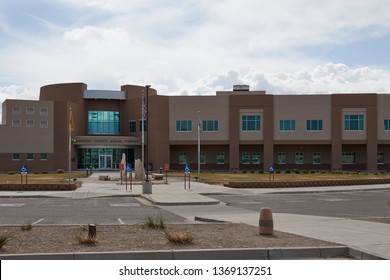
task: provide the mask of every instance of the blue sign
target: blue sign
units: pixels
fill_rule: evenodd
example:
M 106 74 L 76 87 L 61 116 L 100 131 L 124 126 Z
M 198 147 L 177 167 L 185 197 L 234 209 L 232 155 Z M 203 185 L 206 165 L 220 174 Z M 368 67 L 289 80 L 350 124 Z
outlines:
M 190 173 L 190 164 L 186 164 L 185 167 L 185 173 L 188 174 Z
M 129 162 L 126 167 L 126 172 L 132 172 L 133 171 L 132 166 Z
M 269 168 L 269 172 L 272 173 L 275 171 L 275 168 L 273 164 L 270 164 Z
M 26 175 L 28 172 L 28 168 L 27 164 L 22 164 L 21 167 L 20 171 L 22 175 Z

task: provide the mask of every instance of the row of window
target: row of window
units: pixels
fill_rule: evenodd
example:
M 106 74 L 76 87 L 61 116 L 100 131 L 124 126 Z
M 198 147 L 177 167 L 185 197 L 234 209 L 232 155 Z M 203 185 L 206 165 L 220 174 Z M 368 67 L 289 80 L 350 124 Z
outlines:
M 35 126 L 35 120 L 33 119 L 27 119 L 25 123 L 26 127 L 29 128 L 34 128 Z M 13 119 L 12 122 L 12 127 L 21 127 L 22 125 L 22 121 L 19 119 Z M 43 119 L 39 121 L 39 127 L 42 128 L 48 128 L 48 120 L 44 119 Z
M 344 117 L 344 130 L 349 131 L 364 131 L 364 114 L 345 114 Z M 242 131 L 261 131 L 261 115 L 243 115 L 241 118 L 241 127 Z M 177 120 L 176 123 L 176 132 L 192 132 L 192 120 Z M 320 120 L 306 120 L 306 131 L 323 131 L 323 120 L 319 119 Z M 279 120 L 279 131 L 296 131 L 296 120 Z M 218 131 L 218 120 L 206 120 L 202 122 L 202 131 Z M 390 119 L 384 119 L 384 131 L 390 131 Z
M 13 153 L 12 156 L 12 160 L 19 161 L 20 159 L 20 154 L 18 153 Z M 34 161 L 34 154 L 32 153 L 27 153 L 26 156 L 26 160 L 32 161 L 33 159 Z M 39 156 L 39 160 L 47 160 L 48 158 L 46 153 L 40 153 Z
M 35 107 L 31 106 L 27 106 L 25 109 L 25 113 L 28 115 L 34 115 L 35 113 Z M 21 106 L 13 106 L 12 109 L 12 114 L 20 114 L 22 113 L 22 109 Z M 48 107 L 40 107 L 39 110 L 39 114 L 42 115 L 48 115 Z
M 243 152 L 241 155 L 241 164 L 261 164 L 261 157 L 260 153 L 256 152 Z M 356 164 L 356 154 L 353 152 L 342 152 L 342 164 Z M 304 164 L 304 152 L 295 152 L 295 164 Z M 321 164 L 321 152 L 312 152 L 312 164 Z M 277 164 L 286 164 L 286 152 L 278 152 L 277 157 Z M 225 155 L 222 151 L 216 154 L 216 164 L 225 164 Z M 187 153 L 181 152 L 179 155 L 179 164 L 187 164 Z M 377 164 L 384 164 L 384 153 L 378 151 L 377 156 Z M 200 156 L 200 164 L 206 164 L 206 153 L 201 151 Z

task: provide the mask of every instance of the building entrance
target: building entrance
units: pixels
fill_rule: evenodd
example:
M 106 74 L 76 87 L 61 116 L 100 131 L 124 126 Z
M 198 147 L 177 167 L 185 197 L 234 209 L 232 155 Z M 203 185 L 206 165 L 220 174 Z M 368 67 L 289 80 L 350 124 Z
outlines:
M 112 156 L 110 155 L 100 155 L 99 158 L 99 169 L 112 169 Z
M 119 169 L 119 165 L 122 157 L 122 153 L 126 155 L 126 162 L 134 164 L 134 148 L 113 148 L 107 147 L 97 148 L 93 147 L 89 148 L 88 147 L 82 148 L 81 147 L 77 149 L 77 169 L 87 169 L 91 168 L 104 170 L 111 169 L 115 170 Z

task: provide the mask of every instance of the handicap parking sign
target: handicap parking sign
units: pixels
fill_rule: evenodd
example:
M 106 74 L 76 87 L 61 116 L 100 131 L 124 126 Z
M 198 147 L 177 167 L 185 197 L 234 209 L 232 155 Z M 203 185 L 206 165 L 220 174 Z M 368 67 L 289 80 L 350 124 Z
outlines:
M 132 170 L 132 166 L 129 162 L 126 167 L 126 172 L 132 172 L 133 168 Z
M 186 164 L 185 167 L 185 173 L 188 174 L 190 173 L 190 164 Z
M 273 164 L 270 164 L 269 168 L 269 172 L 272 173 L 275 171 L 275 168 Z
M 27 164 L 22 164 L 21 167 L 20 171 L 22 175 L 26 175 L 28 172 L 28 168 Z

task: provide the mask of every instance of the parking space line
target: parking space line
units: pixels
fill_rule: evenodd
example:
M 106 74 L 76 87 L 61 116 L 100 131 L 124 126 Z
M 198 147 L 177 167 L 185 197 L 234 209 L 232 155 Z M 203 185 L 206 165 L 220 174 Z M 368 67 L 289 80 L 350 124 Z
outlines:
M 124 224 L 125 224 L 121 218 L 116 219 L 120 222 L 119 223 L 123 225 Z
M 41 218 L 43 219 L 40 219 L 32 223 L 32 225 L 35 225 L 43 221 L 45 219 Z

